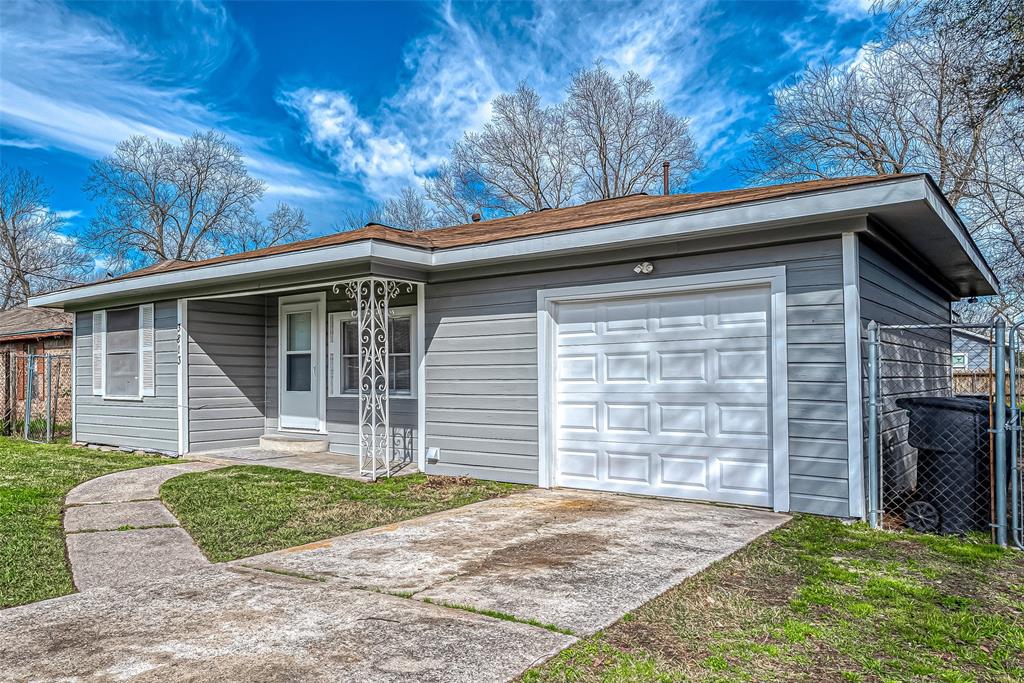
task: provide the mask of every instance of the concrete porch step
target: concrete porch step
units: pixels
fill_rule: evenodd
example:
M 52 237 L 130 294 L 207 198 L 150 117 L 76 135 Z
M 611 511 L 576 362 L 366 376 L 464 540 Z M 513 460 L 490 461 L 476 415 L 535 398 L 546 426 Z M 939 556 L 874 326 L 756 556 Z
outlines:
M 282 433 L 278 432 L 261 435 L 260 440 L 260 449 L 291 453 L 320 453 L 327 452 L 329 448 L 329 440 L 326 435 Z

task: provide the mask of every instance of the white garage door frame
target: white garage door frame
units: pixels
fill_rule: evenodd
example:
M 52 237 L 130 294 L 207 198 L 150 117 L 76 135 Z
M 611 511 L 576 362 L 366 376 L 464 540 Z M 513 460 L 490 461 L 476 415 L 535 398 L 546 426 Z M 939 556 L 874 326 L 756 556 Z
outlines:
M 537 298 L 538 352 L 538 374 L 539 486 L 550 488 L 555 480 L 556 406 L 555 378 L 554 374 L 557 332 L 555 306 L 560 303 L 719 289 L 723 288 L 764 285 L 770 287 L 771 372 L 772 458 L 771 481 L 773 510 L 787 513 L 790 507 L 789 480 L 788 389 L 786 318 L 786 270 L 784 265 L 731 271 L 539 290 Z

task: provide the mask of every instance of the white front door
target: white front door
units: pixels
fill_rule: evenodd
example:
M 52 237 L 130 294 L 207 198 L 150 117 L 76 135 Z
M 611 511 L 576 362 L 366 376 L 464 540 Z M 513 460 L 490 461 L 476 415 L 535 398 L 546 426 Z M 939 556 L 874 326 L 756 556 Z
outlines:
M 555 315 L 557 325 L 555 391 L 557 404 L 556 485 L 764 506 L 772 505 L 771 482 L 772 445 L 769 394 L 769 287 L 761 286 L 558 303 Z
M 320 359 L 321 355 L 320 304 L 315 301 L 281 305 L 280 311 L 279 339 L 280 351 L 280 429 L 318 430 L 320 425 L 321 402 L 323 398 L 319 389 Z

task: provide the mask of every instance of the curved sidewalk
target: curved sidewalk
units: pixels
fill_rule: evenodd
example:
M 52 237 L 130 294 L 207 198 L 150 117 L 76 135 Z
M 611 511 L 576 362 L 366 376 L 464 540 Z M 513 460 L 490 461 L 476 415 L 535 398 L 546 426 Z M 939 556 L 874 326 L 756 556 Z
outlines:
M 119 586 L 175 575 L 211 564 L 159 499 L 159 487 L 169 479 L 187 473 L 216 469 L 225 465 L 202 462 L 186 462 L 116 472 L 84 482 L 70 491 L 65 500 L 63 523 L 66 534 L 68 555 L 76 588 L 81 591 L 102 587 Z

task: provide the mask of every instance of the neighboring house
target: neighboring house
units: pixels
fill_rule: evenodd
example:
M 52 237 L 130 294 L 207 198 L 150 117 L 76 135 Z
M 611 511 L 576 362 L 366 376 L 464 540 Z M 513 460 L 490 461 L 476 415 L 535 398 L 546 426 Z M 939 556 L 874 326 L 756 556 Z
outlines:
M 41 353 L 53 351 L 69 351 L 71 347 L 73 318 L 73 314 L 55 309 L 23 306 L 0 312 L 0 353 L 7 351 L 22 353 Z
M 259 443 L 266 434 L 322 439 L 331 452 L 414 459 L 428 473 L 736 503 L 846 517 L 864 515 L 863 328 L 871 318 L 883 323 L 949 323 L 951 301 L 994 293 L 998 283 L 963 225 L 929 176 L 917 175 L 836 179 L 704 194 L 627 197 L 423 232 L 377 226 L 195 263 L 165 263 L 111 280 L 36 297 L 32 303 L 76 312 L 76 441 L 181 453 Z M 942 357 L 949 363 L 949 333 Z
M 989 372 L 991 368 L 992 344 L 990 337 L 984 334 L 965 329 L 954 329 L 953 334 L 953 341 L 951 365 L 955 375 L 958 371 Z
M 63 392 L 58 384 L 52 393 L 56 414 L 68 419 L 71 413 L 70 379 L 71 375 L 70 357 L 74 314 L 58 310 L 24 306 L 0 312 L 0 434 L 9 429 L 24 415 L 29 363 L 34 361 L 38 376 L 43 377 L 46 360 L 40 356 L 47 354 L 59 356 L 59 360 L 53 366 L 58 374 L 56 380 L 65 379 Z M 43 382 L 32 382 L 33 412 L 39 415 L 45 406 L 46 391 Z

